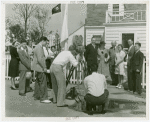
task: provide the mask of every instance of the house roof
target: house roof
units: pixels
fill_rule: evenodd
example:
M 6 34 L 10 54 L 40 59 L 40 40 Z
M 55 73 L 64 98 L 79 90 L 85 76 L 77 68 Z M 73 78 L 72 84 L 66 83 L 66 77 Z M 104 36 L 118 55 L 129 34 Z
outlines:
M 84 26 L 85 26 L 85 24 L 83 25 L 70 34 L 68 35 L 70 36 L 77 31 Z

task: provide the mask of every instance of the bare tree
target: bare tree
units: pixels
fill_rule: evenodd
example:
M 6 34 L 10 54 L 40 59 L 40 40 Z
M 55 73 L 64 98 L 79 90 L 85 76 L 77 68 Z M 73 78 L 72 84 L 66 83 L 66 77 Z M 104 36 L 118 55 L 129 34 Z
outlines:
M 46 31 L 46 26 L 48 23 L 50 19 L 51 18 L 49 13 L 50 13 L 48 9 L 38 7 L 37 11 L 36 9 L 35 18 L 37 19 L 41 34 L 42 37 Z
M 9 19 L 11 18 L 5 18 L 5 23 L 6 27 L 5 25 L 6 29 L 5 27 L 6 30 L 9 29 L 9 28 L 12 24 L 11 20 Z
M 15 7 L 13 8 L 15 11 L 19 16 L 20 17 L 22 17 L 19 19 L 23 19 L 24 23 L 23 21 L 25 33 L 25 39 L 27 36 L 28 27 L 27 29 L 28 24 L 28 21 L 31 16 L 33 16 L 34 11 L 37 9 L 37 5 L 31 4 L 15 4 Z

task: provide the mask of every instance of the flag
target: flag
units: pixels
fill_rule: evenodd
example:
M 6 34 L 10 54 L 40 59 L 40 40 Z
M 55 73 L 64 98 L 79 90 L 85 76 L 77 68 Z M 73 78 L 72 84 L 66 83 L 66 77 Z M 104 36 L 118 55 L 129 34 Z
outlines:
M 62 27 L 61 34 L 61 38 L 60 42 L 61 48 L 64 48 L 64 50 L 67 50 L 67 46 L 68 34 L 68 4 L 66 4 L 64 16 Z
M 58 13 L 61 12 L 61 4 L 59 4 L 52 9 L 52 14 Z

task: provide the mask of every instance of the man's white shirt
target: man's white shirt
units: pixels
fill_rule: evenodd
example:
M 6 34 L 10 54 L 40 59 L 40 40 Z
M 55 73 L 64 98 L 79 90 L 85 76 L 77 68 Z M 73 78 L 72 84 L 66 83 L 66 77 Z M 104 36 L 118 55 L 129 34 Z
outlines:
M 63 67 L 66 66 L 66 65 L 69 61 L 75 68 L 78 64 L 78 62 L 74 57 L 70 51 L 63 51 L 59 53 L 55 59 L 54 58 L 53 64 L 57 64 L 63 66 Z
M 53 59 L 53 55 L 54 55 L 52 51 L 49 49 L 47 51 L 46 47 L 43 47 L 45 57 L 47 57 L 49 54 Z
M 107 85 L 105 76 L 102 74 L 98 74 L 100 73 L 93 72 L 93 73 L 85 78 L 84 81 L 85 88 L 87 89 L 87 93 L 91 94 L 92 95 L 97 97 L 101 96 L 104 92 L 105 89 L 107 89 Z

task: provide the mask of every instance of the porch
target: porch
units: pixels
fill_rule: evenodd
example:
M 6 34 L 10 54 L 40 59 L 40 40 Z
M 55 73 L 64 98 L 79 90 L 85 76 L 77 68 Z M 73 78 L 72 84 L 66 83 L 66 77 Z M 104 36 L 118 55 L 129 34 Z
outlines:
M 132 10 L 128 11 L 106 11 L 106 23 L 123 23 L 138 22 L 146 22 L 146 11 L 144 10 Z

